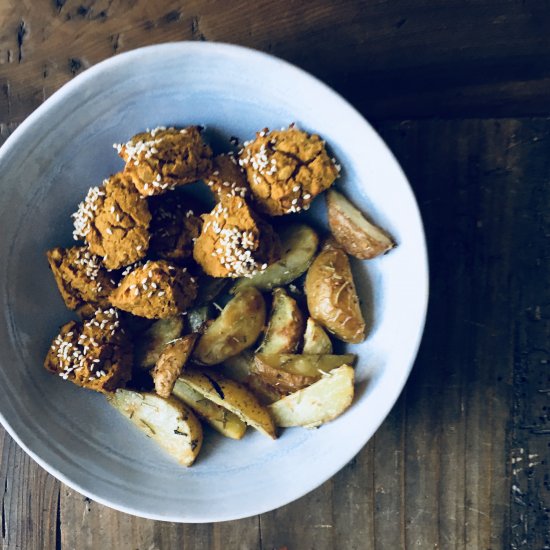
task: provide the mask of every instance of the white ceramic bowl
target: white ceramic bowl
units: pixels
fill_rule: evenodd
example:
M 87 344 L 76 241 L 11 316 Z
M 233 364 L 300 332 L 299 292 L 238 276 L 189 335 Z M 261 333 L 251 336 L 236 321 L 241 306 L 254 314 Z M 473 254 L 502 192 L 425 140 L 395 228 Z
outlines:
M 421 220 L 412 191 L 396 160 L 369 124 L 343 99 L 315 78 L 279 59 L 244 48 L 220 44 L 182 42 L 149 47 L 118 55 L 88 70 L 63 87 L 25 120 L 0 150 L 0 218 L 2 225 L 0 244 L 0 350 L 0 419 L 10 434 L 40 465 L 69 486 L 101 503 L 132 514 L 157 519 L 187 522 L 209 522 L 240 518 L 274 509 L 304 495 L 332 476 L 360 450 L 383 421 L 400 394 L 415 359 L 424 324 L 428 292 L 427 257 Z M 71 244 L 71 214 L 88 189 L 123 167 L 111 146 L 148 127 L 201 123 L 218 139 L 234 136 L 249 140 L 262 127 L 280 127 L 293 122 L 324 137 L 343 167 L 341 188 L 395 237 L 400 246 L 389 254 L 372 261 L 353 264 L 370 326 L 370 334 L 364 344 L 348 347 L 359 355 L 357 396 L 352 407 L 338 419 L 316 430 L 287 429 L 276 442 L 250 430 L 242 441 L 233 441 L 209 432 L 199 459 L 191 469 L 180 468 L 108 406 L 101 395 L 80 389 L 43 370 L 42 360 L 59 326 L 71 317 L 59 296 L 44 255 L 47 248 Z M 324 224 L 324 199 L 317 200 L 310 212 Z

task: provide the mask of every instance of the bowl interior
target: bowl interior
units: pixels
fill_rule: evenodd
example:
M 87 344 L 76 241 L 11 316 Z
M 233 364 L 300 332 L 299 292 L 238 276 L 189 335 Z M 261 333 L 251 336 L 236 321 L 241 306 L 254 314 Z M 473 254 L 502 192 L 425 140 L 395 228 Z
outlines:
M 343 99 L 307 74 L 275 58 L 241 48 L 217 44 L 180 43 L 146 48 L 116 57 L 85 72 L 53 96 L 16 131 L 0 152 L 0 216 L 2 227 L 0 279 L 3 316 L 0 321 L 0 382 L 2 389 L 0 412 L 4 424 L 21 445 L 54 475 L 92 498 L 130 513 L 167 520 L 197 522 L 233 519 L 269 510 L 293 500 L 322 483 L 355 455 L 382 422 L 401 391 L 415 356 L 423 326 L 427 294 L 426 253 L 421 221 L 410 187 L 394 158 L 374 131 Z M 45 258 L 45 251 L 54 246 L 71 246 L 71 214 L 88 189 L 124 166 L 112 146 L 147 127 L 198 124 L 207 126 L 207 134 L 218 149 L 227 147 L 230 136 L 249 140 L 258 129 L 286 126 L 291 122 L 322 136 L 343 168 L 338 187 L 393 235 L 400 246 L 390 254 L 369 262 L 352 262 L 370 331 L 365 343 L 347 348 L 359 355 L 357 370 L 358 390 L 354 405 L 342 417 L 318 430 L 286 429 L 279 440 L 271 441 L 250 429 L 243 441 L 230 441 L 208 430 L 198 463 L 188 470 L 176 465 L 108 406 L 101 395 L 79 389 L 42 369 L 43 358 L 60 325 L 72 317 L 61 301 Z M 318 199 L 309 213 L 315 224 L 326 227 L 323 199 Z

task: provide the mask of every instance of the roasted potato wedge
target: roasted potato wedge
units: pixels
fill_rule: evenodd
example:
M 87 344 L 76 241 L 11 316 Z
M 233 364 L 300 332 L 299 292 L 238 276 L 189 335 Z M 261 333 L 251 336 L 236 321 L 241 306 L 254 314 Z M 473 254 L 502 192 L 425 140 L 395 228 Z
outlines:
M 254 287 L 264 291 L 289 284 L 307 270 L 318 248 L 319 240 L 315 231 L 306 225 L 299 224 L 286 227 L 282 230 L 280 235 L 282 247 L 281 259 L 250 278 L 240 279 L 230 291 L 235 294 L 245 288 Z
M 291 373 L 301 374 L 308 376 L 316 376 L 334 369 L 344 364 L 353 364 L 357 356 L 353 354 L 330 355 L 308 354 L 283 354 L 271 355 L 259 353 L 255 355 L 255 365 L 259 362 L 267 364 L 275 368 L 281 369 Z
M 157 362 L 152 372 L 152 376 L 157 394 L 162 397 L 169 397 L 176 381 L 183 369 L 192 351 L 194 345 L 197 338 L 197 334 L 191 334 L 180 338 L 166 345 Z
M 253 369 L 253 373 L 258 375 L 263 381 L 279 390 L 292 392 L 308 386 L 318 380 L 321 376 L 342 365 L 354 362 L 355 356 L 351 354 L 341 355 L 300 355 L 282 354 L 276 355 L 256 354 Z
M 273 367 L 266 363 L 256 360 L 253 374 L 268 386 L 285 393 L 291 393 L 304 388 L 314 383 L 321 377 L 320 373 L 310 376 Z
M 135 364 L 138 368 L 146 370 L 155 366 L 164 348 L 167 343 L 180 337 L 183 327 L 183 318 L 178 316 L 173 318 L 163 319 L 155 321 L 143 334 L 136 338 L 135 357 Z
M 242 290 L 225 306 L 220 315 L 206 330 L 199 340 L 194 353 L 194 359 L 205 365 L 212 365 L 221 363 L 228 358 L 236 355 L 250 346 L 256 341 L 264 326 L 266 313 L 265 302 L 260 292 L 256 289 L 251 287 Z
M 223 375 L 238 382 L 244 382 L 251 372 L 254 362 L 254 355 L 250 350 L 246 350 L 237 355 L 229 358 L 228 358 L 217 368 L 220 372 Z
M 246 379 L 244 383 L 257 398 L 261 405 L 268 405 L 277 401 L 288 394 L 288 392 L 277 386 L 272 386 L 263 380 L 259 375 L 252 373 Z
M 213 371 L 185 370 L 179 379 L 201 395 L 236 415 L 244 422 L 271 438 L 276 439 L 276 433 L 273 421 L 266 409 L 262 406 L 251 392 L 238 382 L 228 379 Z
M 126 417 L 136 426 L 157 443 L 169 454 L 184 466 L 191 466 L 199 453 L 203 439 L 202 426 L 191 410 L 185 405 L 173 397 L 163 398 L 151 393 L 142 393 L 123 389 L 119 389 L 107 397 L 111 405 Z
M 361 311 L 348 257 L 345 251 L 335 241 L 329 240 L 325 244 L 320 252 L 313 262 L 306 276 L 305 288 L 308 307 L 311 317 L 339 339 L 349 343 L 358 343 L 364 340 L 366 325 Z
M 360 259 L 371 259 L 388 251 L 395 246 L 391 238 L 381 229 L 366 219 L 360 211 L 356 208 L 340 193 L 332 189 L 326 193 L 326 199 L 329 225 L 332 233 L 336 240 L 344 249 L 347 253 Z
M 354 394 L 354 369 L 346 364 L 334 370 L 310 386 L 285 397 L 268 406 L 277 426 L 284 427 L 302 426 L 312 428 L 332 420 L 341 414 L 351 405 Z
M 322 327 L 310 317 L 307 321 L 304 335 L 303 354 L 318 354 L 323 355 L 332 354 L 333 348 L 330 338 Z
M 270 320 L 262 343 L 260 349 L 262 353 L 270 354 L 291 353 L 296 351 L 300 343 L 304 328 L 304 322 L 303 315 L 294 298 L 290 297 L 283 288 L 277 288 L 273 292 L 272 310 Z
M 246 431 L 246 424 L 230 411 L 216 404 L 193 389 L 187 384 L 179 380 L 177 380 L 172 391 L 173 395 L 187 405 L 202 419 L 218 432 L 227 437 L 234 439 L 241 439 L 244 435 Z

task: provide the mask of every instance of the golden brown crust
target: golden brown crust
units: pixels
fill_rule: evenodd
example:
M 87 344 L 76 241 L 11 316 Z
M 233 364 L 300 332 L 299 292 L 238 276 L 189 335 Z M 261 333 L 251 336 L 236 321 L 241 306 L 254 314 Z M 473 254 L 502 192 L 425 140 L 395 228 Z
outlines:
M 131 271 L 121 280 L 117 289 L 111 294 L 110 299 L 112 305 L 120 309 L 141 317 L 152 319 L 162 319 L 176 316 L 190 307 L 196 298 L 197 288 L 196 280 L 188 273 L 186 268 L 181 268 L 163 260 L 149 261 Z
M 266 304 L 262 295 L 256 288 L 248 288 L 240 292 L 228 302 L 219 315 L 208 327 L 202 335 L 194 351 L 194 359 L 199 363 L 206 365 L 213 365 L 222 363 L 227 359 L 237 355 L 254 344 L 264 327 L 266 312 Z
M 198 127 L 191 126 L 181 129 L 160 127 L 147 132 L 137 134 L 124 144 L 114 144 L 118 152 L 126 163 L 125 172 L 131 177 L 140 193 L 144 196 L 158 195 L 176 187 L 197 181 L 211 171 L 211 164 L 212 152 L 209 146 L 204 143 Z
M 76 246 L 65 249 L 58 247 L 47 252 L 47 258 L 59 290 L 67 307 L 72 310 L 77 310 L 85 317 L 91 315 L 99 308 L 109 307 L 108 295 L 116 287 L 116 283 L 107 272 L 101 264 L 101 258 L 91 253 L 86 246 Z
M 212 174 L 205 181 L 215 195 L 218 200 L 227 195 L 238 196 L 245 199 L 250 199 L 250 190 L 245 173 L 240 166 L 237 159 L 233 154 L 229 153 L 216 156 L 213 160 Z
M 269 132 L 267 129 L 257 133 L 255 141 L 246 143 L 240 155 L 240 163 L 246 171 L 249 185 L 259 210 L 272 216 L 276 216 L 299 212 L 304 209 L 308 209 L 311 202 L 316 196 L 331 186 L 338 176 L 339 166 L 327 154 L 324 143 L 318 135 L 310 135 L 295 128 Z
M 329 331 L 343 341 L 351 343 L 358 343 L 364 340 L 366 327 L 360 307 L 348 257 L 344 250 L 335 241 L 331 240 L 325 243 L 321 251 L 311 265 L 307 273 L 305 287 L 308 307 L 311 317 Z
M 193 349 L 193 347 L 198 336 L 197 334 L 192 334 L 180 338 L 166 345 L 152 372 L 156 393 L 162 397 L 169 397 L 171 394 L 177 379 L 181 373 Z
M 144 257 L 147 251 L 149 243 L 149 234 L 148 230 L 151 217 L 146 201 L 141 198 L 131 180 L 124 173 L 117 173 L 105 181 L 103 186 L 91 188 L 85 200 L 80 204 L 77 212 L 73 215 L 75 228 L 73 235 L 75 239 L 84 238 L 87 242 L 92 253 L 102 257 L 104 266 L 109 269 L 117 269 L 131 264 Z
M 388 251 L 395 246 L 391 238 L 381 229 L 370 222 L 341 194 L 331 189 L 326 195 L 327 211 L 329 226 L 334 237 L 347 253 L 360 259 L 371 259 Z
M 197 212 L 196 205 L 186 197 L 176 192 L 149 198 L 149 206 L 152 217 L 150 228 L 150 236 L 149 253 L 154 257 L 178 262 L 182 262 L 192 257 L 194 242 L 201 232 L 202 220 Z
M 116 388 L 124 386 L 131 376 L 132 356 L 132 346 L 120 324 L 116 310 L 112 308 L 106 310 L 98 310 L 92 318 L 81 323 L 72 321 L 64 325 L 52 345 L 46 357 L 44 365 L 47 370 L 80 386 L 104 393 L 113 392 Z
M 294 353 L 298 348 L 304 332 L 304 317 L 295 299 L 288 295 L 284 288 L 276 288 L 273 292 L 271 313 L 268 325 L 265 334 L 264 339 L 259 349 L 262 353 L 269 354 Z
M 215 277 L 235 277 L 250 276 L 260 270 L 266 269 L 269 265 L 280 258 L 280 241 L 270 225 L 262 220 L 247 204 L 245 200 L 236 196 L 228 195 L 223 197 L 210 214 L 203 215 L 204 222 L 201 234 L 195 243 L 194 258 L 208 275 Z
M 253 374 L 257 375 L 263 382 L 281 392 L 291 393 L 301 389 L 310 385 L 319 379 L 321 375 L 314 376 L 310 376 L 297 373 L 289 372 L 281 368 L 274 367 L 267 362 L 262 360 L 262 355 L 256 354 L 253 370 Z

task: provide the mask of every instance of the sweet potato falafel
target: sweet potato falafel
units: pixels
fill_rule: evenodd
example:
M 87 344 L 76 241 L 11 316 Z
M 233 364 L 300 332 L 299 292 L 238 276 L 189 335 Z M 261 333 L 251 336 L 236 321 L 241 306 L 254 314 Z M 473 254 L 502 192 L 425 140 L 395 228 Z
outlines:
M 311 202 L 317 195 L 329 188 L 338 176 L 339 168 L 335 160 L 330 158 L 325 148 L 324 141 L 316 134 L 311 135 L 294 127 L 270 132 L 266 129 L 258 132 L 255 140 L 246 143 L 240 154 L 240 164 L 246 171 L 250 188 L 259 211 L 272 216 L 277 216 L 299 212 L 304 209 L 308 209 Z
M 258 216 L 248 205 L 243 198 L 232 195 L 222 196 L 221 200 L 209 214 L 203 215 L 204 222 L 201 234 L 195 243 L 194 252 L 194 257 L 206 274 L 215 277 L 249 277 L 261 270 L 265 269 L 280 258 L 280 242 L 272 227 Z

